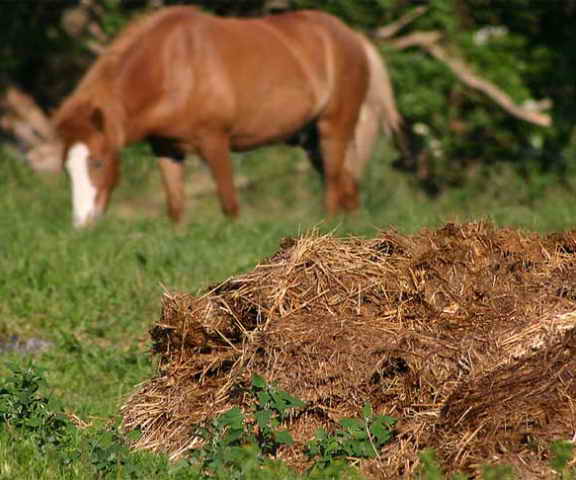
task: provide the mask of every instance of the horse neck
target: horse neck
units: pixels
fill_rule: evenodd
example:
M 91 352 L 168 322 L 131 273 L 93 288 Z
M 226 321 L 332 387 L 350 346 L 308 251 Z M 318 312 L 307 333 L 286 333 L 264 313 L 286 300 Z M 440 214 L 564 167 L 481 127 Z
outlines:
M 126 138 L 124 115 L 119 103 L 116 102 L 109 105 L 104 111 L 105 121 L 103 132 L 111 149 L 118 150 L 125 146 Z

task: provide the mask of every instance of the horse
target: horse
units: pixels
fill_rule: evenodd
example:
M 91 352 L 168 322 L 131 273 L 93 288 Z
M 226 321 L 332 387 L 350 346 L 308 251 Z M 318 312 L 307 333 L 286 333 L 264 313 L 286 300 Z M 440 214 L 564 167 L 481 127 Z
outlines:
M 199 155 L 210 168 L 224 214 L 234 219 L 239 213 L 230 154 L 280 142 L 302 145 L 320 166 L 325 186 L 325 209 L 329 215 L 359 207 L 358 181 L 381 127 L 392 133 L 400 131 L 401 118 L 396 109 L 390 80 L 379 53 L 367 38 L 351 29 L 334 16 L 314 10 L 303 10 L 270 15 L 259 18 L 224 18 L 205 13 L 193 6 L 172 6 L 157 10 L 131 22 L 98 58 L 53 116 L 53 125 L 63 144 L 62 160 L 71 179 L 74 226 L 81 227 L 90 224 L 105 211 L 119 176 L 119 161 L 121 148 L 136 142 L 148 141 L 158 160 L 166 196 L 168 215 L 177 223 L 182 221 L 184 206 L 184 157 L 190 153 Z

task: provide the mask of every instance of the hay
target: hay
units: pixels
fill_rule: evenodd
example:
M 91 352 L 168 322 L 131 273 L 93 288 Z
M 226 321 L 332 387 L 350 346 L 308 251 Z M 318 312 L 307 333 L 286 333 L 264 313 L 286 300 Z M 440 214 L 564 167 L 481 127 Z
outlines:
M 564 342 L 576 324 L 576 233 L 543 236 L 496 228 L 486 222 L 461 225 L 449 224 L 437 231 L 424 231 L 409 237 L 390 230 L 373 239 L 341 238 L 316 233 L 283 242 L 278 252 L 248 273 L 230 279 L 201 295 L 165 294 L 161 319 L 151 330 L 154 353 L 158 359 L 157 376 L 139 387 L 122 408 L 125 430 L 139 429 L 142 433 L 136 447 L 168 452 L 174 459 L 198 444 L 193 434 L 193 426 L 233 406 L 247 406 L 243 392 L 253 374 L 259 374 L 286 391 L 308 402 L 306 410 L 287 425 L 299 444 L 310 439 L 317 425 L 331 428 L 340 417 L 356 415 L 366 401 L 370 401 L 378 413 L 400 418 L 397 435 L 378 460 L 363 462 L 362 471 L 375 478 L 395 478 L 412 473 L 417 461 L 417 451 L 425 446 L 436 445 L 448 466 L 472 470 L 497 448 L 487 446 L 486 436 L 494 435 L 494 446 L 504 425 L 520 425 L 541 410 L 529 409 L 517 423 L 518 407 L 505 395 L 494 394 L 493 402 L 511 401 L 506 408 L 481 403 L 486 387 L 497 380 L 501 393 L 525 384 L 507 381 L 518 372 L 533 379 L 540 374 L 567 383 L 549 398 L 573 398 L 574 377 L 551 377 L 540 363 L 525 364 L 532 358 L 546 358 Z M 554 422 L 555 434 L 566 437 L 574 432 L 574 420 L 565 416 L 573 408 L 566 403 L 560 410 L 563 421 Z M 490 422 L 479 424 L 464 414 L 467 405 L 491 417 Z M 300 467 L 306 466 L 294 446 L 282 456 Z M 544 468 L 545 454 L 539 450 L 531 469 Z M 468 405 L 469 392 L 476 392 L 478 399 Z M 475 430 L 479 444 L 468 437 Z M 549 397 L 539 396 L 544 406 Z
M 538 353 L 511 364 L 505 365 L 478 378 L 474 378 L 459 385 L 446 401 L 438 420 L 433 445 L 437 448 L 453 471 L 463 468 L 477 467 L 487 463 L 503 463 L 515 465 L 524 478 L 549 478 L 553 476 L 553 470 L 541 460 L 546 457 L 552 440 L 571 440 L 576 424 L 576 330 L 570 330 L 559 342 L 551 341 Z

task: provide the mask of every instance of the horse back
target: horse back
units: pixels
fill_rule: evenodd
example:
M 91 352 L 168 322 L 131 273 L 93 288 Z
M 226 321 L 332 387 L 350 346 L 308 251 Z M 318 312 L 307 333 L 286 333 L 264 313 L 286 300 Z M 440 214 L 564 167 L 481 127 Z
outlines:
M 205 37 L 210 54 L 203 58 L 211 67 L 205 70 L 220 73 L 216 76 L 227 85 L 221 87 L 232 99 L 229 105 L 219 105 L 220 113 L 230 107 L 233 112 L 233 133 L 240 148 L 245 141 L 247 147 L 267 140 L 262 137 L 269 137 L 272 141 L 288 136 L 306 124 L 318 118 L 328 109 L 334 109 L 340 104 L 345 102 L 360 105 L 364 99 L 368 81 L 368 69 L 365 51 L 355 33 L 334 17 L 316 11 L 301 11 L 248 20 L 211 18 L 214 22 Z M 212 86 L 207 85 L 206 95 L 201 98 L 214 98 L 208 93 Z
M 347 83 L 353 89 L 365 91 L 368 74 L 368 64 L 364 47 L 358 39 L 358 35 L 337 18 L 333 16 L 317 10 L 304 10 L 277 15 L 271 15 L 263 18 L 262 22 L 267 22 L 288 37 L 299 44 L 301 54 L 309 63 L 320 71 L 316 72 L 324 79 L 326 91 L 330 91 L 333 97 L 340 95 L 341 91 Z
M 232 148 L 241 149 L 275 141 L 288 136 L 329 109 L 336 109 L 341 102 L 362 104 L 367 87 L 368 69 L 365 52 L 355 33 L 334 17 L 316 11 L 301 11 L 248 20 L 224 18 L 203 14 L 193 7 L 169 7 L 127 28 L 90 70 L 59 114 L 60 120 L 76 116 L 76 106 L 90 106 L 84 110 L 97 109 L 103 112 L 104 125 L 112 125 L 120 133 L 116 136 L 130 142 L 152 135 L 184 139 L 193 145 L 205 131 L 218 130 L 230 133 Z
M 267 22 L 290 37 L 297 39 L 308 52 L 317 55 L 311 60 L 322 61 L 319 52 L 327 46 L 324 42 L 329 41 L 328 47 L 332 49 L 330 53 L 332 60 L 340 65 L 345 63 L 345 67 L 355 69 L 357 64 L 361 66 L 365 64 L 365 54 L 362 46 L 357 37 L 357 33 L 336 17 L 317 10 L 303 10 L 264 17 L 260 20 Z

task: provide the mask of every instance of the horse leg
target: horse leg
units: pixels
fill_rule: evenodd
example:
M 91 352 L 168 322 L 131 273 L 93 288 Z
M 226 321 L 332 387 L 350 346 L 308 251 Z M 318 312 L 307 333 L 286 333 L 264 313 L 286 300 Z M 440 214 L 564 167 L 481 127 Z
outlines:
M 184 207 L 185 198 L 184 189 L 184 161 L 175 159 L 171 157 L 158 157 L 158 163 L 161 173 L 164 189 L 166 194 L 167 208 L 168 215 L 174 223 L 179 224 L 182 222 L 182 218 Z
M 296 134 L 289 138 L 286 142 L 287 145 L 301 147 L 304 151 L 313 168 L 324 177 L 324 170 L 322 154 L 320 147 L 318 128 L 315 122 L 307 125 L 300 131 Z
M 225 136 L 208 136 L 202 143 L 199 149 L 199 153 L 209 166 L 213 177 L 216 184 L 222 210 L 225 215 L 232 218 L 237 218 L 239 214 L 239 207 L 236 195 L 235 187 L 233 181 L 233 166 L 230 158 L 229 145 L 229 138 Z
M 166 197 L 167 211 L 168 215 L 173 222 L 177 224 L 182 223 L 185 199 L 184 184 L 185 186 L 184 173 L 184 164 L 185 156 L 183 151 L 171 140 L 159 137 L 149 137 L 148 140 L 153 152 L 157 158 Z
M 343 165 L 340 181 L 341 181 L 339 204 L 341 209 L 348 212 L 356 211 L 360 206 L 360 199 L 359 194 L 358 179 L 353 176 L 351 172 L 347 169 L 346 165 Z
M 341 209 L 349 211 L 359 208 L 358 188 L 357 181 L 347 169 L 345 162 L 353 136 L 353 125 L 339 125 L 326 119 L 319 121 L 318 125 L 321 137 L 321 146 L 323 161 L 325 181 L 325 206 L 329 215 L 334 215 Z

